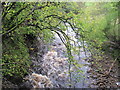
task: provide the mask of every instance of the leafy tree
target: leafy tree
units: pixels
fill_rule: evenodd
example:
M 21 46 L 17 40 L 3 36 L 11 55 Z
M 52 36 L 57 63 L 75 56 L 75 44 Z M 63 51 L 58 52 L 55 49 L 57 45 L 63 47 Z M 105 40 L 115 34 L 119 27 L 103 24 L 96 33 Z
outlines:
M 3 2 L 2 5 L 3 10 L 2 15 L 2 26 L 3 32 L 2 30 L 3 42 L 3 58 L 2 56 L 3 62 L 3 75 L 6 76 L 16 76 L 16 78 L 20 77 L 24 77 L 24 75 L 28 73 L 30 66 L 29 49 L 26 42 L 26 38 L 28 38 L 28 36 L 37 37 L 39 36 L 44 38 L 45 42 L 50 42 L 50 41 L 53 36 L 53 32 L 57 33 L 60 37 L 62 41 L 65 45 L 66 46 L 68 51 L 69 60 L 71 63 L 72 58 L 71 57 L 71 49 L 69 41 L 69 37 L 66 35 L 64 31 L 66 30 L 66 22 L 70 21 L 72 18 L 73 12 L 76 13 L 77 11 L 73 9 L 73 6 L 71 9 L 68 14 L 68 8 L 70 7 L 64 8 L 65 5 L 68 5 L 68 3 L 50 2 L 33 2 L 35 3 L 29 2 Z
M 114 52 L 117 48 L 117 52 L 113 55 L 118 56 L 119 50 L 118 50 L 120 47 L 119 48 L 120 43 L 119 42 L 120 38 L 118 26 L 119 26 L 119 18 L 118 14 L 119 10 L 118 7 L 119 9 L 119 2 L 110 2 L 104 3 L 106 2 L 101 2 L 93 3 L 87 2 L 83 5 L 86 5 L 82 9 L 83 12 L 81 14 L 77 14 L 75 17 L 75 22 L 74 20 L 76 27 L 78 27 L 79 28 L 78 33 L 81 35 L 79 39 L 82 40 L 80 39 L 87 41 L 87 44 L 88 42 L 89 46 L 91 46 L 95 47 L 100 50 L 104 48 L 106 49 L 104 50 L 107 50 L 106 46 L 110 48 L 108 48 L 109 51 L 111 46 L 114 50 L 113 50 Z

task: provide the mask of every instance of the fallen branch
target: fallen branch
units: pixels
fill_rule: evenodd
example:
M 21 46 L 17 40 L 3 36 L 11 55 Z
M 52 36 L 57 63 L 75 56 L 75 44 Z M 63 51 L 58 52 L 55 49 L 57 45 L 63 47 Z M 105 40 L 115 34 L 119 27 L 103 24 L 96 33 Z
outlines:
M 117 58 L 116 58 L 109 69 L 109 71 L 105 73 L 105 76 L 108 76 L 110 73 L 115 64 L 115 63 L 117 60 Z

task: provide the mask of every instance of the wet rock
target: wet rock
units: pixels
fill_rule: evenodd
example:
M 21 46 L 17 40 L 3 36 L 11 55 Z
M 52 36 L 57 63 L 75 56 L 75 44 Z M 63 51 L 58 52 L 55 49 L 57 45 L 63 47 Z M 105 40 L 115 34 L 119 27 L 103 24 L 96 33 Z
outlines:
M 29 80 L 23 84 L 25 85 L 21 85 L 21 87 L 25 87 L 29 88 L 27 87 L 34 88 L 52 88 L 53 86 L 51 80 L 45 75 L 38 74 L 34 73 L 33 73 L 27 77 L 26 76 L 26 80 Z
M 58 45 L 63 45 L 60 43 L 58 43 Z
M 87 71 L 87 73 L 91 73 L 92 71 L 92 69 L 91 69 Z
M 93 75 L 92 78 L 97 79 L 99 77 L 97 75 Z
M 53 46 L 58 46 L 55 44 L 53 44 Z

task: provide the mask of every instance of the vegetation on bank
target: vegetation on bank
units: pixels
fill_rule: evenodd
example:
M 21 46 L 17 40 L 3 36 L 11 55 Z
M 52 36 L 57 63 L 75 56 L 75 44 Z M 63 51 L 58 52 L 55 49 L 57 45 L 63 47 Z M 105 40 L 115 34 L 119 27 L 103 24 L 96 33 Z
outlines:
M 69 24 L 76 34 L 76 38 L 81 42 L 86 41 L 88 44 L 92 54 L 95 54 L 94 51 L 92 52 L 93 48 L 99 51 L 103 50 L 111 53 L 111 55 L 115 58 L 119 56 L 120 56 L 120 36 L 119 32 L 120 20 L 120 16 L 118 15 L 120 12 L 120 2 L 106 2 L 108 3 L 102 2 L 91 3 L 87 2 L 86 3 L 78 2 L 47 2 L 2 2 L 2 33 L 1 31 L 2 37 L 2 48 L 3 52 L 2 57 L 2 61 L 3 75 L 7 78 L 11 77 L 18 78 L 22 78 L 27 74 L 28 74 L 31 63 L 30 55 L 30 51 L 33 47 L 28 46 L 27 40 L 32 40 L 36 37 L 40 37 L 44 42 L 45 43 L 50 43 L 53 37 L 53 32 L 57 33 L 66 47 L 68 52 L 69 61 L 72 62 L 73 57 L 71 55 L 71 49 L 76 50 L 70 44 L 70 38 L 64 33 L 67 29 L 67 24 Z

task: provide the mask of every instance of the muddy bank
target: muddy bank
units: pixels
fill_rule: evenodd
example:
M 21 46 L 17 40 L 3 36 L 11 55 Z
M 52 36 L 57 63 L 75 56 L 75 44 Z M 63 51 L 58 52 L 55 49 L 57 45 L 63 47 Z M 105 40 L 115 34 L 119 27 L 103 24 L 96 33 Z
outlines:
M 113 60 L 113 58 L 107 55 L 103 55 L 101 56 L 95 56 L 89 59 L 89 62 L 91 62 L 90 68 L 91 66 L 91 68 L 88 72 L 90 76 L 88 76 L 94 79 L 94 81 L 92 81 L 92 83 L 90 87 L 93 88 L 118 88 L 119 86 L 118 87 L 116 83 L 119 82 L 118 79 L 118 73 L 119 75 L 118 68 L 118 62 L 117 60 Z

